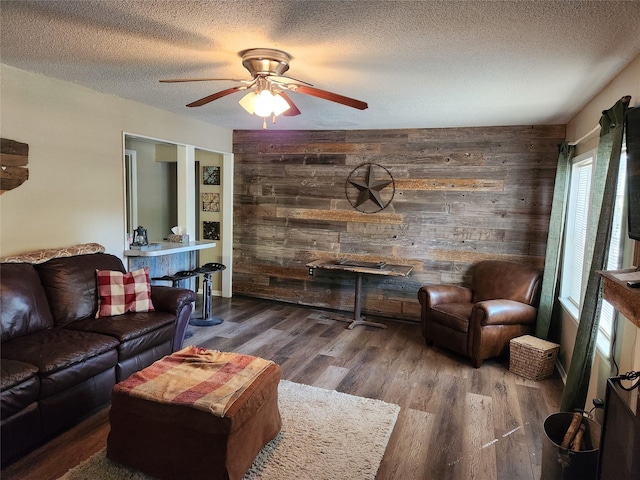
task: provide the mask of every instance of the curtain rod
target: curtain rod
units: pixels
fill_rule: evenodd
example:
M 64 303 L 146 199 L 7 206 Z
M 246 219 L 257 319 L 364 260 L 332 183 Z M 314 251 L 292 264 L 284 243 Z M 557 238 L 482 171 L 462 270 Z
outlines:
M 583 141 L 587 139 L 600 130 L 601 126 L 599 124 L 594 127 L 594 128 L 584 135 L 577 140 L 572 142 L 568 142 L 569 145 L 573 146 L 577 145 Z
M 594 128 L 584 135 L 577 140 L 572 142 L 568 142 L 568 145 L 574 146 L 577 145 L 591 136 L 595 133 L 600 130 L 601 127 L 599 123 L 594 127 Z M 630 95 L 626 95 L 621 98 L 620 101 L 624 103 L 629 104 L 632 97 Z M 603 114 L 607 112 L 606 109 L 603 113 Z

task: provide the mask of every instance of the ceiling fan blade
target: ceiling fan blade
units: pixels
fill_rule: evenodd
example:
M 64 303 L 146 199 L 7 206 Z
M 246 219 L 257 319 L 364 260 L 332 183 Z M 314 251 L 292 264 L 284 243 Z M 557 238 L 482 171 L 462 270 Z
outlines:
M 267 75 L 266 78 L 270 81 L 284 86 L 288 85 L 293 84 L 312 86 L 312 84 L 292 77 L 286 76 L 271 75 Z
M 367 109 L 368 107 L 367 103 L 331 92 L 304 85 L 291 85 L 289 90 L 331 101 L 361 110 Z
M 220 98 L 224 97 L 233 93 L 247 89 L 247 86 L 238 86 L 223 90 L 198 100 L 186 105 L 188 107 L 198 107 L 204 105 Z
M 297 107 L 292 101 L 290 97 L 285 93 L 280 91 L 279 95 L 288 103 L 290 108 L 281 114 L 284 116 L 296 116 L 302 113 L 300 111 Z
M 192 82 L 215 81 L 231 81 L 245 83 L 250 83 L 252 80 L 247 80 L 227 78 L 194 78 L 190 79 L 163 79 L 158 82 L 165 83 L 175 83 Z

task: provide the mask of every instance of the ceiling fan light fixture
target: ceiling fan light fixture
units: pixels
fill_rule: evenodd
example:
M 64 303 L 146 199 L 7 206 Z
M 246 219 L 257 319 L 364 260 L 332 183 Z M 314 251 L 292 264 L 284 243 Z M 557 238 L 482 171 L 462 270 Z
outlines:
M 268 90 L 263 90 L 260 92 L 251 92 L 244 96 L 239 103 L 248 113 L 262 117 L 277 116 L 283 113 L 291 107 L 279 94 L 274 94 Z
M 284 98 L 278 94 L 274 94 L 273 97 L 273 115 L 276 116 L 280 115 L 286 111 L 289 110 L 290 106 L 288 102 Z
M 249 114 L 255 114 L 255 101 L 257 96 L 257 92 L 250 92 L 243 96 L 239 103 Z

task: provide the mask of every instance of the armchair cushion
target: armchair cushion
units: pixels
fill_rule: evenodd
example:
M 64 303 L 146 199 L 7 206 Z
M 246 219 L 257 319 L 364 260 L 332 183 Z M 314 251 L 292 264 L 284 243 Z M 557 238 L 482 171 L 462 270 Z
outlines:
M 531 325 L 535 324 L 537 312 L 536 308 L 530 305 L 511 300 L 502 300 L 491 300 L 479 302 L 473 305 L 473 311 L 471 318 L 479 318 L 479 322 L 482 326 L 487 325 L 507 325 L 526 324 Z
M 484 300 L 503 299 L 508 299 L 527 304 L 537 304 L 540 288 L 541 277 L 538 276 L 539 271 L 529 266 L 518 263 L 499 261 L 484 261 L 477 264 L 474 269 L 471 288 L 473 292 L 473 302 L 476 303 Z
M 451 303 L 447 304 L 441 304 L 431 308 L 431 321 L 439 323 L 460 332 L 468 332 L 469 328 L 469 320 L 474 305 L 470 303 Z

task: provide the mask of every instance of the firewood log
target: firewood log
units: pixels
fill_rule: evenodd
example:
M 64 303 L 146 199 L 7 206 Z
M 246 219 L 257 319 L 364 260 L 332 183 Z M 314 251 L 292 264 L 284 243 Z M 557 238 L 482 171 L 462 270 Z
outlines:
M 575 436 L 577 433 L 582 421 L 582 414 L 576 411 L 573 416 L 571 423 L 567 430 L 562 442 L 561 447 L 565 449 L 568 449 Z
M 587 430 L 583 422 L 580 426 L 571 445 L 571 450 L 574 451 L 581 451 L 583 448 L 584 433 Z

